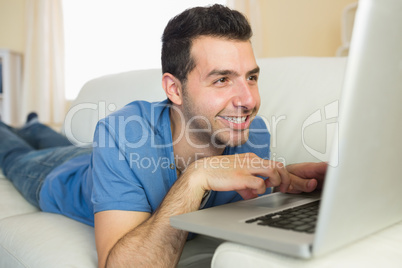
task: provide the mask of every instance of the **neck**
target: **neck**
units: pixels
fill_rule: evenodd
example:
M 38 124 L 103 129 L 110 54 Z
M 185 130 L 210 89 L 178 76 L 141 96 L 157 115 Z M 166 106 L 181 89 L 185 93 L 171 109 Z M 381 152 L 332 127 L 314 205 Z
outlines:
M 222 154 L 225 148 L 218 148 L 214 147 L 212 143 L 205 144 L 205 142 L 199 142 L 191 136 L 191 133 L 186 132 L 185 126 L 186 128 L 185 122 L 181 122 L 181 118 L 177 114 L 177 112 L 173 111 L 175 109 L 170 109 L 170 117 L 171 129 L 173 144 L 173 148 L 175 159 L 177 169 L 182 172 L 193 162 L 201 158 L 213 156 Z

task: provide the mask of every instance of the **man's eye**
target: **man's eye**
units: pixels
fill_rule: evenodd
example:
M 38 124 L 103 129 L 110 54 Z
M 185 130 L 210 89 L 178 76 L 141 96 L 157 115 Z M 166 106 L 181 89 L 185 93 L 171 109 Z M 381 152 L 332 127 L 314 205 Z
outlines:
M 258 76 L 254 75 L 252 76 L 251 76 L 247 79 L 253 81 L 257 81 L 258 80 Z
M 223 78 L 221 78 L 215 81 L 215 83 L 224 83 L 228 81 L 229 80 L 225 77 Z

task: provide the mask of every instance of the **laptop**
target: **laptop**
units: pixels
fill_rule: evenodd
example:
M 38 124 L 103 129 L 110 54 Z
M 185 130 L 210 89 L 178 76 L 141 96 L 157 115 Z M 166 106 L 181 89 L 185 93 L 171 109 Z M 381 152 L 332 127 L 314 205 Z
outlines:
M 339 163 L 328 168 L 322 193 L 302 194 L 301 195 L 276 193 L 249 200 L 228 204 L 171 217 L 170 222 L 173 227 L 188 231 L 248 245 L 301 258 L 309 258 L 330 252 L 401 221 L 402 217 L 402 180 L 401 176 L 402 150 L 402 54 L 402 0 L 360 0 L 358 8 L 340 103 L 339 126 L 337 153 L 333 152 L 332 157 Z M 271 226 L 274 218 L 281 217 L 279 211 L 306 205 L 302 214 L 312 213 L 310 219 L 316 219 L 314 228 L 302 227 L 303 231 Z M 313 202 L 319 212 L 309 212 L 308 204 Z

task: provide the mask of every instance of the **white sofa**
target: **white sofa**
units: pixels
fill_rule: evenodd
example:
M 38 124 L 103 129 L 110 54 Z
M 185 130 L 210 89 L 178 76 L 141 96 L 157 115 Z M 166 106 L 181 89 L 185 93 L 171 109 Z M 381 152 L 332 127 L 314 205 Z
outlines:
M 259 85 L 262 102 L 260 113 L 266 120 L 272 134 L 272 159 L 289 163 L 305 161 L 326 161 L 328 148 L 332 138 L 329 131 L 336 122 L 337 107 L 346 62 L 346 58 L 274 58 L 258 60 L 261 70 Z M 36 267 L 41 268 L 52 267 L 97 267 L 97 258 L 94 240 L 93 228 L 59 215 L 41 212 L 27 203 L 4 176 L 0 175 L 0 267 Z M 163 100 L 165 96 L 161 87 L 161 70 L 143 70 L 105 76 L 88 82 L 82 89 L 66 117 L 64 128 L 65 134 L 74 142 L 80 145 L 89 145 L 96 122 L 101 118 L 131 101 L 141 99 L 152 101 Z M 236 263 L 243 267 L 256 267 L 276 262 L 271 259 L 278 255 L 227 242 L 220 245 L 213 259 L 213 267 L 225 267 L 225 263 L 234 268 Z M 183 263 L 197 262 L 197 256 Z M 208 240 L 205 245 L 206 253 L 208 249 Z

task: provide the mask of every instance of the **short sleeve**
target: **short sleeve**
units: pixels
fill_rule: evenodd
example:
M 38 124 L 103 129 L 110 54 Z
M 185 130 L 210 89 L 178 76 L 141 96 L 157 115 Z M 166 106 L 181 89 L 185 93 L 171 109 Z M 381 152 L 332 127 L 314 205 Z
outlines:
M 94 138 L 94 145 L 91 163 L 92 167 L 93 186 L 93 190 L 91 199 L 94 207 L 94 213 L 107 210 L 118 210 L 137 211 L 152 212 L 143 187 L 140 181 L 136 176 L 130 166 L 130 159 L 127 158 L 124 147 L 125 145 L 119 142 L 119 135 L 108 120 L 100 120 L 96 128 Z

